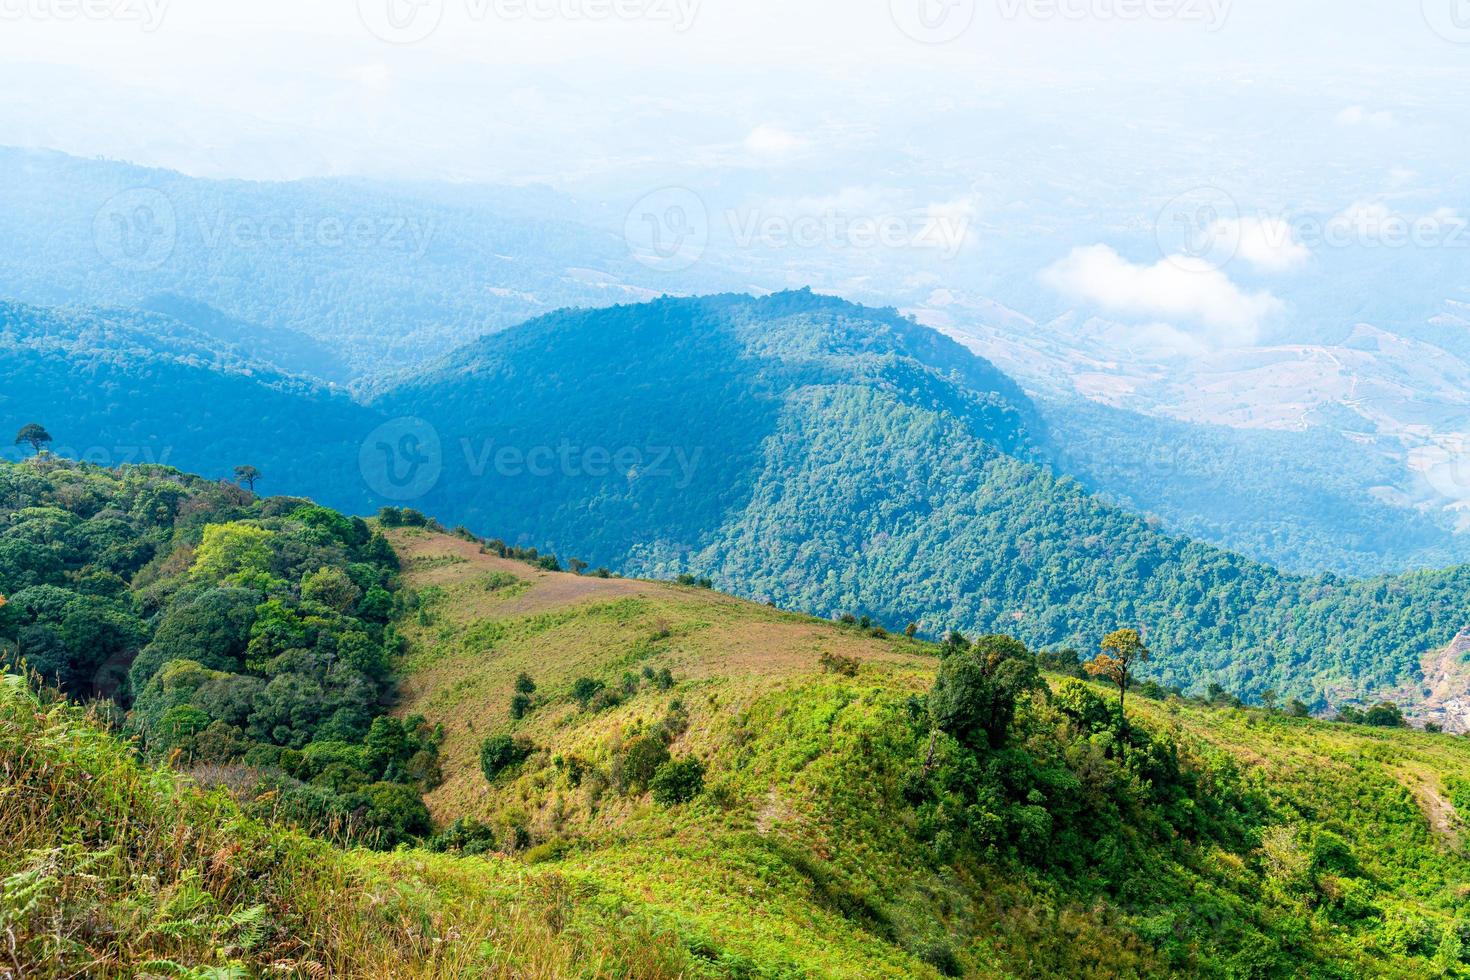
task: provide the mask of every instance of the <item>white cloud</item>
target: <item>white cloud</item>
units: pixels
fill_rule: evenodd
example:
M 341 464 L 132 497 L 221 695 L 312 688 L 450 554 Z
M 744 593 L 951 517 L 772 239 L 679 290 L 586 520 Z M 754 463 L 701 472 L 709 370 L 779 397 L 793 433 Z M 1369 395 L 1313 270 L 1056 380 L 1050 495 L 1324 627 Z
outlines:
M 968 195 L 948 201 L 932 203 L 922 209 L 922 226 L 917 237 L 919 241 L 940 249 L 946 254 L 952 256 L 975 239 L 971 229 L 972 222 L 979 208 L 979 201 L 973 196 Z
M 1072 250 L 1070 254 L 1041 273 L 1042 283 L 1074 298 L 1094 305 L 1110 314 L 1144 318 L 1157 328 L 1157 321 L 1187 321 L 1205 329 L 1211 341 L 1223 344 L 1250 344 L 1257 339 L 1263 322 L 1285 309 L 1281 301 L 1267 292 L 1246 293 L 1221 271 L 1203 259 L 1175 256 L 1149 266 L 1132 263 L 1107 246 L 1101 244 Z
M 763 124 L 751 131 L 744 140 L 745 149 L 756 156 L 765 157 L 786 157 L 804 148 L 807 144 L 803 138 L 775 125 Z
M 1287 272 L 1301 267 L 1311 259 L 1311 250 L 1296 240 L 1290 223 L 1280 218 L 1221 219 L 1210 229 L 1214 241 L 1233 245 L 1233 252 L 1259 270 L 1276 273 Z
M 1338 125 L 1351 127 L 1362 126 L 1368 126 L 1381 128 L 1394 125 L 1396 121 L 1392 112 L 1386 111 L 1373 111 L 1359 105 L 1355 105 L 1344 109 L 1337 114 L 1336 121 Z

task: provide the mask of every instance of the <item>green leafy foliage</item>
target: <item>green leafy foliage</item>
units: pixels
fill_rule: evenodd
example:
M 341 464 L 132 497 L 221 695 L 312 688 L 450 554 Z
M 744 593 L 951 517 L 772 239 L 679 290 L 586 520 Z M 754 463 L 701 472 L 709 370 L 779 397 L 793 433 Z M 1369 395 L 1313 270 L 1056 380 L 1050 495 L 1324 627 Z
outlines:
M 500 778 L 507 770 L 523 762 L 533 752 L 533 747 L 528 741 L 515 739 L 508 735 L 501 734 L 488 737 L 482 743 L 480 749 L 480 767 L 487 781 L 493 782 Z
M 127 711 L 121 723 L 151 757 L 174 757 L 184 766 L 250 765 L 252 775 L 237 784 L 243 799 L 270 799 L 267 805 L 306 824 L 389 846 L 428 831 L 428 816 L 418 794 L 437 783 L 439 734 L 421 719 L 395 720 L 383 714 L 393 689 L 389 663 L 396 640 L 387 623 L 398 586 L 394 553 L 364 522 L 286 498 L 259 498 L 230 484 L 214 483 L 154 465 L 103 469 L 47 456 L 21 464 L 0 464 L 0 593 L 8 596 L 0 622 L 0 640 L 11 663 L 23 664 L 74 699 L 108 698 Z
M 690 802 L 704 790 L 705 767 L 696 759 L 670 760 L 658 766 L 649 782 L 653 801 L 665 806 L 672 806 Z

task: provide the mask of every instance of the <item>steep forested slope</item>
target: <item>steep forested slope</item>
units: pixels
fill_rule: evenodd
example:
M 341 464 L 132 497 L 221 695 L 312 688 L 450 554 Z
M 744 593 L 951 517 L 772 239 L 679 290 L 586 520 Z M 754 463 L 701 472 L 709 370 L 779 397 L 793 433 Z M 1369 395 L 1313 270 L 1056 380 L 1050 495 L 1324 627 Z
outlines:
M 1453 516 L 1435 508 L 1418 509 L 1426 489 L 1416 488 L 1392 454 L 1403 449 L 1360 434 L 1356 439 L 1317 425 L 1302 431 L 1239 429 L 1153 417 L 1075 398 L 1054 397 L 1043 400 L 1055 465 L 1125 510 L 1156 515 L 1172 531 L 1216 544 L 1291 571 L 1305 574 L 1327 570 L 1344 575 L 1374 575 L 1419 568 L 1439 568 L 1470 561 L 1470 534 L 1452 534 Z
M 155 462 L 223 478 L 244 463 L 258 467 L 277 488 L 309 493 L 344 507 L 365 509 L 371 497 L 357 466 L 357 443 L 380 422 L 344 393 L 256 361 L 240 349 L 164 315 L 125 309 L 68 308 L 52 309 L 0 302 L 0 415 L 9 430 L 41 420 L 55 436 L 58 454 L 106 465 Z M 7 430 L 4 448 L 11 455 L 13 433 Z
M 396 651 L 397 559 L 385 540 L 365 523 L 295 497 L 262 498 L 228 483 L 213 483 L 160 465 L 101 469 L 48 456 L 21 464 L 0 464 L 0 651 L 8 668 L 27 671 L 75 700 L 104 698 L 118 723 L 150 757 L 215 768 L 215 778 L 307 826 L 387 845 L 430 829 L 419 792 L 437 781 L 437 737 L 421 720 L 401 723 L 385 716 L 395 688 L 389 661 Z

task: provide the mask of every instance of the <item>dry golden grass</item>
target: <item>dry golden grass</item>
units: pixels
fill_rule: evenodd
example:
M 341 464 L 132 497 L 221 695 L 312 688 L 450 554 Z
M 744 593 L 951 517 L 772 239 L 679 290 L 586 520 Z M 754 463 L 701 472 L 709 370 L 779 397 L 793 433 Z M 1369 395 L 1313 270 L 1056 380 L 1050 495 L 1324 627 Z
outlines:
M 505 800 L 494 797 L 479 771 L 478 746 L 486 736 L 507 729 L 515 678 L 524 671 L 536 681 L 541 706 L 516 729 L 534 742 L 556 743 L 561 751 L 594 753 L 614 732 L 657 720 L 647 701 L 589 717 L 568 700 L 572 681 L 585 675 L 613 685 L 624 672 L 667 667 L 680 684 L 671 696 L 681 696 L 691 714 L 690 732 L 723 732 L 746 705 L 780 685 L 821 673 L 821 656 L 828 652 L 894 668 L 896 676 L 927 677 L 934 660 L 903 638 L 880 639 L 851 628 L 785 612 L 712 591 L 663 582 L 599 578 L 547 572 L 481 552 L 479 545 L 441 533 L 396 531 L 389 536 L 404 562 L 406 584 L 417 591 L 442 590 L 442 598 L 430 606 L 430 625 L 403 627 L 412 649 L 403 666 L 401 714 L 421 714 L 446 728 L 441 754 L 446 781 L 426 798 L 437 820 L 497 809 Z M 485 589 L 484 582 L 508 574 L 524 581 L 524 588 Z M 690 738 L 673 746 L 675 753 L 706 750 Z M 711 705 L 705 683 L 718 690 Z

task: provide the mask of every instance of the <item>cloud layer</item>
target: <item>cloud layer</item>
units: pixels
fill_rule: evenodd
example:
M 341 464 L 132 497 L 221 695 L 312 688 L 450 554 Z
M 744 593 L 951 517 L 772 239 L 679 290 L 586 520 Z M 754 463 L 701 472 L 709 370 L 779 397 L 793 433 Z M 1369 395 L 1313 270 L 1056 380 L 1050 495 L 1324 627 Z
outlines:
M 1044 284 L 1076 300 L 1091 304 L 1107 314 L 1196 328 L 1192 336 L 1218 345 L 1242 345 L 1256 342 L 1264 322 L 1283 311 L 1285 304 L 1267 292 L 1247 293 L 1214 265 L 1202 259 L 1175 256 L 1149 266 L 1132 263 L 1107 246 L 1100 244 L 1076 249 L 1040 274 Z

